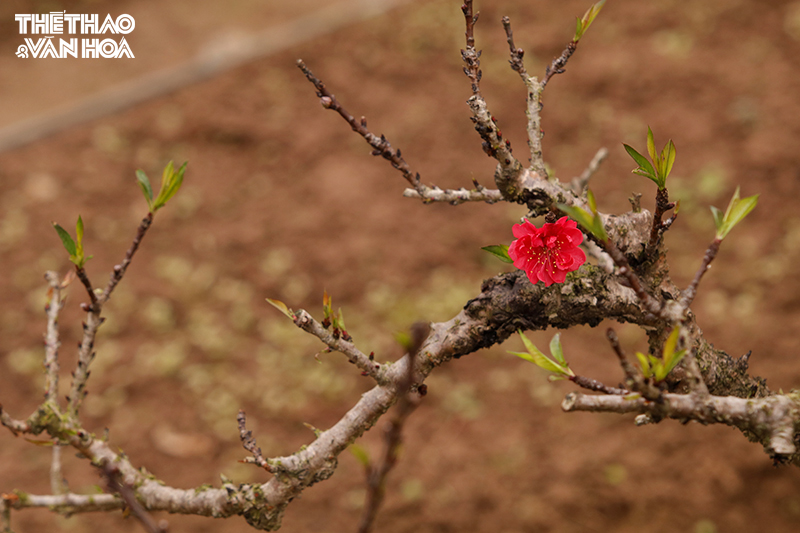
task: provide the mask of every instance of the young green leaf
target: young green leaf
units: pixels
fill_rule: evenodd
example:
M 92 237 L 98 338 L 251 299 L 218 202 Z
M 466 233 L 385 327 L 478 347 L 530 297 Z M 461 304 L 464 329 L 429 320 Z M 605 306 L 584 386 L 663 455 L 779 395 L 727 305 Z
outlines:
M 728 220 L 734 205 L 740 200 L 740 188 L 738 185 L 727 207 L 723 218 L 727 221 Z
M 76 248 L 76 256 L 82 259 L 84 255 L 83 250 L 82 242 L 84 233 L 84 225 L 81 216 L 79 215 L 76 225 L 76 238 L 75 242 Z
M 521 330 L 518 330 L 518 333 L 525 347 L 528 352 L 533 353 L 537 353 L 541 354 L 537 347 L 527 338 Z
M 536 359 L 533 354 L 532 354 L 528 352 L 518 352 L 510 351 L 507 353 L 509 353 L 534 364 L 537 364 Z M 542 357 L 544 357 L 543 355 L 542 353 Z
M 174 173 L 174 164 L 172 160 L 170 160 L 162 172 L 162 178 L 160 190 L 163 191 L 166 187 L 171 178 Z
M 162 174 L 162 181 L 161 188 L 157 197 L 153 202 L 151 212 L 155 212 L 166 204 L 178 191 L 181 187 L 187 163 L 184 163 L 177 172 L 174 169 L 173 161 L 169 161 Z
M 660 372 L 657 372 L 656 379 L 658 381 L 663 381 L 667 376 L 683 358 L 686 354 L 687 350 L 683 349 L 678 351 L 671 354 L 669 358 L 665 358 L 660 369 L 659 368 Z
M 184 162 L 175 174 L 174 172 L 170 183 L 170 187 L 168 191 L 168 195 L 165 202 L 175 195 L 181 187 L 185 172 L 188 162 Z
M 596 214 L 597 212 L 597 208 L 596 199 L 592 191 L 591 190 L 587 190 L 587 201 L 591 210 L 592 214 Z
M 647 359 L 648 359 L 651 370 L 655 371 L 659 365 L 663 362 L 662 360 L 657 358 L 650 354 L 647 354 Z
M 289 308 L 281 301 L 273 299 L 267 298 L 265 300 L 285 315 L 291 319 L 294 320 L 296 317 L 290 308 Z
M 648 125 L 647 144 L 647 148 L 651 161 L 655 161 L 657 157 L 654 140 L 654 136 L 652 130 Z
M 663 180 L 664 182 L 671 172 L 676 156 L 676 150 L 673 141 L 670 139 L 662 152 L 662 158 L 664 162 Z
M 739 198 L 739 188 L 738 186 L 723 216 L 720 210 L 712 206 L 711 208 L 714 218 L 717 231 L 716 238 L 720 240 L 724 239 L 730 231 L 754 209 L 757 204 L 758 198 L 758 194 L 742 199 Z
M 576 28 L 575 33 L 573 39 L 574 42 L 578 42 L 582 36 L 584 32 L 582 20 L 580 18 L 576 17 Z
M 650 354 L 635 353 L 639 361 L 643 377 L 646 379 L 653 378 L 656 383 L 663 381 L 688 352 L 684 349 L 676 351 L 680 333 L 680 327 L 676 326 L 672 331 L 665 342 L 663 349 L 662 358 L 657 358 Z
M 547 357 L 520 331 L 518 332 L 528 352 L 508 352 L 525 360 L 533 363 L 545 370 L 554 374 L 562 376 L 570 376 L 575 375 L 565 362 L 561 364 Z M 563 353 L 559 352 L 558 354 L 553 353 L 553 356 L 560 361 L 563 360 Z M 560 343 L 557 339 L 558 349 L 560 349 Z M 551 350 L 554 344 L 551 341 Z
M 333 317 L 332 306 L 332 299 L 329 295 L 326 290 L 324 290 L 323 297 L 323 320 L 329 320 Z
M 601 241 L 605 242 L 608 240 L 608 236 L 603 225 L 600 215 L 596 212 L 592 215 L 583 209 L 578 207 L 569 206 L 565 204 L 557 204 L 558 208 L 569 216 L 574 220 L 586 231 L 590 233 Z
M 76 239 L 74 240 L 68 232 L 59 225 L 53 222 L 53 225 L 57 232 L 65 248 L 69 254 L 69 259 L 79 268 L 83 268 L 85 262 L 93 257 L 91 256 L 85 258 L 82 243 L 84 232 L 84 225 L 81 217 L 79 215 L 76 225 Z
M 662 189 L 663 187 L 652 164 L 643 156 L 637 152 L 634 148 L 626 144 L 622 144 L 627 152 L 634 160 L 639 167 L 633 170 L 632 172 L 648 178 L 655 182 Z
M 586 12 L 582 18 L 578 20 L 574 41 L 577 42 L 583 36 L 599 13 L 605 3 L 606 0 L 601 0 L 590 7 Z
M 338 315 L 334 314 L 333 321 L 334 328 L 337 328 L 343 331 L 346 331 L 346 327 L 344 321 L 342 308 L 338 308 Z
M 545 370 L 557 374 L 561 374 L 565 373 L 563 368 L 540 352 L 536 353 L 527 353 L 510 351 L 510 353 L 525 360 L 533 363 Z
M 513 263 L 513 261 L 510 257 L 508 253 L 508 245 L 492 245 L 490 246 L 482 247 L 481 249 L 491 254 L 500 260 L 506 263 Z
M 80 215 L 79 216 L 76 223 L 76 242 L 79 249 L 82 242 L 84 232 L 84 224 Z
M 563 349 L 560 340 L 560 332 L 552 337 L 550 344 L 550 350 L 551 354 L 556 360 L 559 363 L 563 366 L 568 366 L 565 360 L 563 353 Z
M 602 242 L 606 242 L 610 239 L 605 229 L 601 218 L 598 212 L 594 216 L 593 222 L 594 224 L 592 233 Z
M 604 5 L 607 0 L 601 0 L 592 6 L 591 6 L 587 12 L 584 16 L 586 26 L 587 30 L 589 26 L 594 20 Z
M 152 188 L 149 179 L 143 170 L 139 169 L 136 173 L 137 182 L 143 193 L 148 204 L 148 208 L 152 211 L 153 195 Z
M 76 246 L 74 241 L 67 231 L 62 228 L 58 223 L 52 223 L 63 244 L 66 250 L 70 256 L 76 256 Z
M 635 355 L 639 361 L 642 372 L 643 377 L 646 379 L 651 377 L 652 373 L 648 356 L 637 351 Z
M 565 204 L 558 204 L 557 207 L 575 221 L 583 228 L 588 231 L 590 231 L 594 224 L 592 215 L 583 209 L 578 207 L 569 206 Z
M 724 220 L 724 215 L 719 209 L 714 206 L 710 206 L 714 220 L 717 233 L 717 237 L 719 237 L 723 226 Z
M 670 139 L 659 155 L 656 150 L 653 132 L 648 126 L 647 139 L 647 151 L 650 157 L 651 162 L 630 146 L 625 144 L 623 145 L 628 153 L 639 166 L 632 172 L 648 178 L 655 182 L 660 189 L 664 189 L 667 178 L 671 171 L 675 161 L 676 153 L 675 145 Z
M 656 381 L 663 381 L 671 371 L 680 361 L 686 353 L 686 349 L 677 351 L 676 350 L 680 334 L 680 326 L 675 326 L 665 342 L 663 349 L 662 359 L 656 367 L 655 376 Z
M 754 209 L 757 204 L 759 194 L 755 195 L 739 200 L 732 210 L 729 218 L 729 222 L 732 228 L 737 224 Z
M 680 326 L 675 326 L 665 342 L 663 349 L 663 358 L 665 361 L 668 357 L 672 357 L 672 355 L 675 351 L 679 337 L 680 331 Z

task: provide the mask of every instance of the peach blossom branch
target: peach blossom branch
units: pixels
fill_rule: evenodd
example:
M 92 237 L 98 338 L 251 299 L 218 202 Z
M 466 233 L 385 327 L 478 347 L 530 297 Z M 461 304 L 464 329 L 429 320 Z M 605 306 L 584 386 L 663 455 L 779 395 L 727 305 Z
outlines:
M 471 119 L 482 140 L 482 147 L 485 153 L 496 160 L 498 164 L 495 174 L 495 181 L 503 197 L 510 202 L 519 200 L 524 189 L 524 168 L 512 153 L 510 141 L 505 139 L 480 92 L 480 82 L 482 75 L 480 68 L 480 58 L 481 52 L 475 49 L 474 26 L 478 19 L 478 13 L 473 14 L 472 0 L 467 0 L 461 7 L 466 23 L 466 48 L 460 52 L 464 63 L 464 72 L 470 80 L 472 95 L 467 101 L 472 113 Z
M 797 420 L 800 409 L 800 399 L 795 395 L 777 395 L 757 399 L 726 396 L 710 396 L 694 394 L 682 394 L 664 393 L 659 401 L 649 401 L 642 397 L 635 398 L 616 396 L 587 395 L 575 392 L 567 395 L 562 403 L 562 409 L 566 412 L 578 411 L 647 414 L 656 421 L 665 418 L 684 420 L 693 420 L 706 424 L 717 423 L 732 426 L 754 434 L 762 441 L 768 453 L 785 456 L 797 453 L 794 440 L 797 430 Z
M 73 379 L 68 401 L 67 414 L 77 420 L 78 411 L 86 393 L 85 386 L 90 372 L 89 367 L 95 356 L 94 345 L 98 329 L 105 320 L 101 315 L 103 305 L 107 302 L 111 294 L 124 275 L 145 234 L 151 225 L 153 218 L 153 213 L 148 213 L 141 222 L 133 241 L 126 253 L 122 262 L 114 267 L 107 286 L 100 296 L 96 296 L 82 268 L 77 269 L 79 278 L 86 278 L 85 285 L 92 299 L 92 304 L 81 306 L 87 313 L 86 320 L 83 325 L 83 334 L 79 349 L 77 366 L 73 374 Z
M 332 350 L 339 352 L 345 355 L 351 363 L 356 365 L 364 374 L 370 376 L 379 384 L 386 384 L 385 368 L 381 365 L 375 362 L 373 358 L 365 354 L 358 349 L 353 342 L 346 340 L 342 337 L 335 336 L 314 319 L 309 313 L 302 309 L 296 312 L 295 323 L 298 327 L 320 339 L 324 343 Z
M 366 118 L 362 117 L 359 122 L 344 108 L 333 94 L 327 88 L 310 70 L 300 58 L 297 65 L 309 81 L 314 85 L 321 104 L 324 108 L 334 110 L 348 123 L 355 132 L 362 136 L 373 149 L 373 155 L 382 157 L 390 162 L 394 168 L 398 169 L 409 184 L 416 190 L 420 184 L 420 178 L 419 173 L 414 173 L 403 157 L 400 149 L 394 149 L 383 134 L 379 137 L 368 131 Z
M 48 294 L 48 302 L 45 308 L 47 315 L 47 324 L 45 338 L 45 367 L 46 371 L 45 394 L 46 399 L 50 401 L 57 401 L 59 384 L 59 367 L 58 353 L 60 342 L 58 326 L 58 315 L 63 306 L 61 299 L 61 293 L 62 285 L 56 272 L 48 271 L 44 276 L 49 285 Z
M 519 74 L 524 81 L 528 79 L 528 75 L 523 62 L 524 49 L 516 47 L 513 38 L 510 19 L 508 16 L 503 16 L 502 22 L 506 35 L 511 57 L 509 61 L 511 68 Z

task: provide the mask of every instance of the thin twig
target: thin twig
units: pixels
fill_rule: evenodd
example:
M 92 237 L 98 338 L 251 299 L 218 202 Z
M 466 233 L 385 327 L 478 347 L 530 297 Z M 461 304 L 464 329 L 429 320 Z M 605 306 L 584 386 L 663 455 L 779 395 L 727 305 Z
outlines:
M 574 392 L 568 394 L 562 403 L 562 409 L 567 412 L 580 411 L 649 414 L 655 419 L 668 418 L 683 420 L 695 420 L 704 424 L 715 423 L 729 425 L 754 434 L 767 442 L 771 453 L 783 455 L 795 454 L 796 450 L 793 438 L 795 432 L 793 415 L 798 407 L 795 400 L 785 395 L 776 395 L 758 399 L 727 396 L 710 396 L 704 397 L 694 394 L 681 394 L 663 393 L 661 402 L 650 401 L 645 398 L 625 398 L 618 396 L 587 395 Z
M 125 502 L 114 494 L 80 494 L 70 493 L 58 495 L 43 495 L 24 493 L 24 497 L 20 498 L 16 494 L 0 495 L 0 503 L 4 504 L 8 512 L 12 509 L 21 509 L 42 507 L 65 514 L 72 514 L 82 512 L 112 511 L 125 508 Z
M 65 479 L 64 479 L 61 467 L 61 458 L 62 446 L 57 442 L 53 443 L 50 474 L 51 492 L 55 495 L 64 494 L 68 492 L 68 486 Z
M 168 486 L 145 470 L 134 467 L 125 455 L 114 450 L 106 441 L 98 439 L 83 429 L 76 429 L 69 420 L 64 419 L 48 425 L 47 432 L 67 443 L 78 451 L 81 456 L 104 469 L 109 464 L 114 473 L 114 478 L 124 490 L 111 489 L 121 494 L 93 494 L 83 495 L 71 493 L 56 495 L 37 495 L 16 491 L 10 495 L 6 495 L 6 503 L 13 509 L 43 507 L 68 515 L 77 513 L 114 510 L 128 507 L 135 511 L 134 502 L 139 502 L 149 510 L 162 510 L 167 512 L 208 516 L 226 517 L 238 514 L 242 515 L 257 502 L 262 502 L 263 492 L 257 492 L 256 486 L 248 485 L 233 486 L 229 483 L 224 483 L 222 488 L 201 487 L 196 489 L 180 489 Z
M 504 200 L 500 191 L 496 189 L 488 189 L 484 187 L 477 189 L 468 190 L 464 188 L 443 190 L 438 187 L 429 187 L 422 185 L 416 189 L 406 188 L 403 194 L 404 197 L 422 199 L 423 203 L 444 202 L 455 205 L 467 202 L 485 202 L 491 204 Z
M 528 119 L 527 133 L 531 156 L 531 168 L 543 178 L 547 177 L 547 170 L 542 154 L 542 142 L 543 132 L 541 128 L 541 112 L 543 108 L 542 95 L 545 88 L 552 76 L 565 72 L 565 65 L 578 46 L 576 41 L 571 41 L 558 58 L 554 59 L 546 69 L 544 78 L 540 81 L 535 77 L 524 77 L 528 91 L 526 115 Z
M 698 286 L 703 276 L 707 271 L 718 252 L 722 241 L 716 238 L 709 246 L 706 251 L 702 262 L 699 269 L 698 269 L 692 282 L 683 292 L 681 296 L 680 303 L 681 308 L 686 312 L 696 296 L 697 292 Z
M 45 360 L 44 365 L 46 370 L 45 397 L 47 401 L 57 402 L 59 385 L 59 375 L 60 367 L 58 357 L 60 342 L 58 326 L 58 315 L 63 305 L 61 298 L 61 285 L 56 272 L 49 271 L 44 275 L 49 285 L 48 294 L 48 302 L 45 308 L 47 313 L 47 326 L 45 338 Z
M 95 356 L 94 344 L 98 329 L 106 319 L 101 316 L 102 308 L 119 282 L 123 277 L 131 261 L 153 220 L 153 213 L 148 213 L 141 222 L 134 238 L 121 263 L 114 266 L 108 284 L 102 294 L 98 297 L 94 297 L 94 293 L 87 278 L 84 284 L 93 298 L 91 306 L 83 306 L 87 313 L 87 318 L 83 325 L 83 336 L 79 346 L 78 361 L 76 369 L 73 373 L 73 380 L 68 401 L 68 415 L 75 420 L 83 399 L 86 394 L 85 386 L 90 373 L 89 366 Z M 79 268 L 77 272 L 82 281 L 86 278 L 84 270 Z
M 411 331 L 412 337 L 411 348 L 408 354 L 408 363 L 406 375 L 398 385 L 398 402 L 395 408 L 394 415 L 385 429 L 385 443 L 384 452 L 379 464 L 367 466 L 367 481 L 368 489 L 365 507 L 358 530 L 359 533 L 369 533 L 372 529 L 375 518 L 385 495 L 386 478 L 397 462 L 399 447 L 402 440 L 402 430 L 406 420 L 418 406 L 421 398 L 421 394 L 412 394 L 411 390 L 415 380 L 415 362 L 420 349 L 430 333 L 430 327 L 428 323 L 418 322 L 412 326 Z
M 675 207 L 675 203 L 670 203 L 667 188 L 658 189 L 656 196 L 656 202 L 651 229 L 650 237 L 647 246 L 647 254 L 652 255 L 655 251 L 662 234 L 668 229 L 672 222 L 666 223 L 662 221 L 663 216 L 666 212 Z
M 610 395 L 619 395 L 623 396 L 631 394 L 631 391 L 627 390 L 608 386 L 597 380 L 579 375 L 568 376 L 568 380 L 583 388 L 597 392 L 601 392 Z
M 94 343 L 97 331 L 100 326 L 106 319 L 100 316 L 101 305 L 95 305 L 90 307 L 86 320 L 83 324 L 83 336 L 79 348 L 78 360 L 76 369 L 73 373 L 73 379 L 70 393 L 67 399 L 68 403 L 67 412 L 72 418 L 77 418 L 77 414 L 83 399 L 86 394 L 85 386 L 90 372 L 88 368 L 95 356 L 94 347 Z
M 2 404 L 0 404 L 0 424 L 9 429 L 15 436 L 21 433 L 27 433 L 31 431 L 31 425 L 26 421 L 18 420 L 11 417 L 8 413 L 3 410 Z
M 541 95 L 545 85 L 540 82 L 538 78 L 529 76 L 523 62 L 524 50 L 515 45 L 509 17 L 505 16 L 502 20 L 507 39 L 511 58 L 509 62 L 512 69 L 518 73 L 526 86 L 527 98 L 527 105 L 526 110 L 528 142 L 530 153 L 531 170 L 541 178 L 547 178 L 547 171 L 542 152 L 542 141 L 541 117 L 540 113 L 542 109 Z
M 461 51 L 462 59 L 465 63 L 464 72 L 470 80 L 471 84 L 471 89 L 474 96 L 481 97 L 479 84 L 483 73 L 480 69 L 480 61 L 481 51 L 475 51 L 474 26 L 477 22 L 479 17 L 479 13 L 473 13 L 473 4 L 472 0 L 466 0 L 461 9 L 464 15 L 466 28 L 465 32 L 466 40 L 466 49 Z
M 515 46 L 514 42 L 510 19 L 507 15 L 502 18 L 502 23 L 505 30 L 509 47 L 511 58 L 509 62 L 513 70 L 519 73 L 523 80 L 527 80 L 528 74 L 524 66 L 523 60 L 524 50 Z
M 142 220 L 137 230 L 137 232 L 131 245 L 127 251 L 123 260 L 120 264 L 114 266 L 113 271 L 110 277 L 109 282 L 99 299 L 99 303 L 102 305 L 109 299 L 111 294 L 116 286 L 123 277 L 132 259 L 147 231 L 151 225 L 153 220 L 153 213 L 148 213 Z
M 633 289 L 646 311 L 656 316 L 662 317 L 662 307 L 661 303 L 648 293 L 647 293 L 638 277 L 632 269 L 625 256 L 610 239 L 603 243 L 605 251 L 609 254 L 619 269 L 619 273 L 626 278 L 630 287 Z
M 612 347 L 618 358 L 626 378 L 625 385 L 635 392 L 637 392 L 647 399 L 653 401 L 658 401 L 662 395 L 661 391 L 650 382 L 645 380 L 643 376 L 628 360 L 620 344 L 615 331 L 610 327 L 606 333 L 608 339 Z
M 360 121 L 344 109 L 336 98 L 326 87 L 308 68 L 302 60 L 297 60 L 297 65 L 302 71 L 306 77 L 314 86 L 321 103 L 324 108 L 336 111 L 351 127 L 357 133 L 362 136 L 373 149 L 373 155 L 382 157 L 390 162 L 394 168 L 398 169 L 409 184 L 416 189 L 420 186 L 420 178 L 419 173 L 414 173 L 404 159 L 399 149 L 393 149 L 390 143 L 383 135 L 379 137 L 371 133 L 367 128 L 366 118 L 362 117 Z
M 621 346 L 619 339 L 614 329 L 608 328 L 606 332 L 607 338 L 619 360 L 621 366 L 627 380 L 635 383 L 635 380 L 638 374 L 635 367 L 629 362 L 625 353 Z
M 468 0 L 461 7 L 466 23 L 466 49 L 462 50 L 461 54 L 464 65 L 464 72 L 470 80 L 471 84 L 472 95 L 467 101 L 472 113 L 471 119 L 482 140 L 482 148 L 487 155 L 493 158 L 499 163 L 495 173 L 495 181 L 504 199 L 516 202 L 524 191 L 524 169 L 512 152 L 510 141 L 505 139 L 480 92 L 479 85 L 482 74 L 480 68 L 480 58 L 481 52 L 475 49 L 474 26 L 478 19 L 478 13 L 473 14 L 472 0 Z
M 565 67 L 569 59 L 575 51 L 577 46 L 577 41 L 571 41 L 567 46 L 559 57 L 554 59 L 551 64 L 546 69 L 545 75 L 541 83 L 543 90 L 553 75 L 564 73 L 565 71 Z
M 107 480 L 108 488 L 110 492 L 118 494 L 123 500 L 132 513 L 140 522 L 148 533 L 165 533 L 168 529 L 168 523 L 164 520 L 156 522 L 142 505 L 137 501 L 134 489 L 120 480 L 120 471 L 112 464 L 107 462 L 102 465 L 102 470 Z
M 373 378 L 377 383 L 382 385 L 386 384 L 386 376 L 381 365 L 375 362 L 373 357 L 367 355 L 362 352 L 350 341 L 344 339 L 344 337 L 336 337 L 326 329 L 307 312 L 301 309 L 296 313 L 295 324 L 305 331 L 317 337 L 332 350 L 337 351 L 347 356 L 348 360 L 362 370 L 363 373 Z
M 587 167 L 580 176 L 573 179 L 571 184 L 573 192 L 577 195 L 582 195 L 586 188 L 590 179 L 597 171 L 604 160 L 608 157 L 609 153 L 608 149 L 604 147 L 601 147 L 594 156 Z
M 421 183 L 420 173 L 413 171 L 403 157 L 400 149 L 393 149 L 389 141 L 382 134 L 379 138 L 368 130 L 366 118 L 362 116 L 359 122 L 345 109 L 333 94 L 326 87 L 307 67 L 302 60 L 298 60 L 297 64 L 309 81 L 315 86 L 317 94 L 323 107 L 336 111 L 351 127 L 355 132 L 362 136 L 373 149 L 372 155 L 380 156 L 389 161 L 391 165 L 402 173 L 404 178 L 414 188 L 406 189 L 403 193 L 405 197 L 422 199 L 424 203 L 439 202 L 445 202 L 455 205 L 465 202 L 479 201 L 493 203 L 502 199 L 502 194 L 498 190 L 481 189 L 473 191 L 463 189 L 453 190 L 443 190 L 436 186 L 429 187 Z
M 257 445 L 256 441 L 252 434 L 252 432 L 246 428 L 246 416 L 244 410 L 239 410 L 237 417 L 240 439 L 244 448 L 252 454 L 253 458 L 247 458 L 246 462 L 251 462 L 263 468 L 269 472 L 271 472 L 271 468 L 267 460 L 263 457 L 261 449 Z
M 84 286 L 89 296 L 91 303 L 91 308 L 97 304 L 97 296 L 88 277 L 84 268 L 77 265 L 75 265 L 75 269 L 77 276 L 81 282 Z

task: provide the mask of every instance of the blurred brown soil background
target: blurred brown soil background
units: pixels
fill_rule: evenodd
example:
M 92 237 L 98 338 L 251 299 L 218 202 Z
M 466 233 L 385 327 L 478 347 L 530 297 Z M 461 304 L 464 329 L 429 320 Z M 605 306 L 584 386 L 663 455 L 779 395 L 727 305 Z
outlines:
M 384 133 L 428 184 L 469 188 L 473 177 L 490 187 L 493 169 L 468 118 L 469 87 L 459 65 L 464 25 L 457 1 L 410 1 L 385 15 L 335 31 L 153 101 L 0 155 L 0 402 L 16 417 L 27 416 L 41 400 L 45 286 L 42 275 L 49 268 L 65 273 L 71 267 L 50 222 L 71 228 L 79 213 L 86 224 L 87 267 L 95 285 L 103 285 L 112 266 L 121 259 L 146 208 L 133 175 L 141 167 L 156 181 L 167 160 L 190 161 L 183 189 L 157 219 L 106 312 L 83 414 L 86 428 L 109 436 L 132 460 L 173 486 L 218 485 L 220 472 L 238 482 L 264 482 L 268 475 L 238 461 L 246 455 L 237 438 L 235 415 L 243 407 L 266 456 L 288 455 L 314 438 L 303 422 L 323 429 L 336 422 L 371 384 L 336 354 L 313 355 L 323 348 L 264 302 L 269 296 L 320 315 L 323 289 L 344 309 L 348 328 L 360 347 L 387 361 L 400 356 L 392 335 L 418 320 L 449 320 L 479 289 L 481 280 L 505 269 L 479 247 L 511 241 L 511 226 L 525 211 L 509 205 L 425 205 L 401 197 L 405 182 L 335 115 L 323 109 L 294 62 L 301 57 L 355 116 L 366 115 L 372 132 Z M 800 224 L 795 206 L 800 180 L 800 2 L 746 0 L 690 2 L 613 0 L 607 4 L 566 69 L 547 86 L 544 109 L 545 157 L 561 180 L 579 175 L 601 145 L 611 154 L 590 183 L 604 212 L 626 212 L 631 192 L 643 192 L 643 206 L 652 208 L 654 185 L 633 174 L 622 141 L 643 149 L 648 124 L 660 146 L 672 137 L 679 152 L 669 187 L 682 212 L 667 236 L 673 279 L 687 285 L 714 233 L 708 205 L 724 207 L 738 184 L 744 195 L 761 194 L 757 209 L 730 234 L 693 307 L 709 340 L 736 357 L 752 349 L 751 370 L 775 389 L 789 390 L 800 381 L 798 357 Z M 424 403 L 407 424 L 402 459 L 390 479 L 386 504 L 376 526 L 381 532 L 674 532 L 796 531 L 800 524 L 800 471 L 773 467 L 769 458 L 734 429 L 671 422 L 635 429 L 631 417 L 561 413 L 559 403 L 571 385 L 548 383 L 537 369 L 506 354 L 521 344 L 513 338 L 506 345 L 454 361 L 433 374 Z M 293 2 L 18 1 L 0 5 L 0 127 L 19 121 L 164 66 L 178 64 L 223 31 L 255 31 L 283 23 L 328 4 L 317 0 Z M 523 85 L 510 67 L 500 17 L 509 14 L 529 72 L 538 73 L 562 50 L 589 1 L 478 2 L 484 97 L 520 159 L 526 153 Z M 57 11 L 134 15 L 138 26 L 128 38 L 136 60 L 19 60 L 13 55 L 21 41 L 12 14 Z M 306 491 L 287 511 L 282 531 L 355 531 L 364 495 L 363 469 L 346 453 L 334 477 Z M 614 325 L 628 351 L 645 350 L 645 334 L 633 327 L 605 324 L 562 333 L 567 358 L 578 372 L 614 384 L 621 375 L 602 332 Z M 6 433 L 0 436 L 0 489 L 48 493 L 49 451 Z M 115 513 L 60 518 L 44 510 L 13 513 L 15 531 L 140 531 L 140 525 Z M 82 288 L 73 284 L 62 317 L 62 383 L 67 387 L 80 329 Z M 166 516 L 173 532 L 248 531 L 245 520 Z M 73 491 L 90 492 L 101 480 L 87 464 L 67 453 L 64 469 Z M 360 441 L 375 456 L 381 447 L 379 429 Z M 530 335 L 542 347 L 555 332 Z

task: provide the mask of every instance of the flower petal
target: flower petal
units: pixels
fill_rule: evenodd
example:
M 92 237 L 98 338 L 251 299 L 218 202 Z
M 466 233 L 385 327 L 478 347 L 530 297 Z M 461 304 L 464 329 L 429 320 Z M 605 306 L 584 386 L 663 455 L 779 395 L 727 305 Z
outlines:
M 547 268 L 541 268 L 538 273 L 538 277 L 545 285 L 546 288 L 553 284 L 555 280 L 548 270 Z
M 555 270 L 557 271 L 553 272 L 552 279 L 557 283 L 564 283 L 566 277 L 567 271 L 568 270 Z
M 584 235 L 577 227 L 577 222 L 563 217 L 554 223 L 545 223 L 541 228 L 537 228 L 526 219 L 523 223 L 514 225 L 511 229 L 517 238 L 509 247 L 509 254 L 515 267 L 524 271 L 532 283 L 543 282 L 547 288 L 554 283 L 564 283 L 567 273 L 578 269 L 586 260 L 585 253 L 577 246 L 583 241 Z
M 526 218 L 523 223 L 512 226 L 512 232 L 516 238 L 520 238 L 529 235 L 537 235 L 540 230 L 534 225 L 529 221 Z

